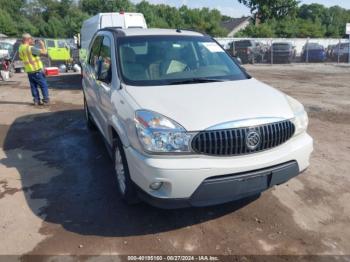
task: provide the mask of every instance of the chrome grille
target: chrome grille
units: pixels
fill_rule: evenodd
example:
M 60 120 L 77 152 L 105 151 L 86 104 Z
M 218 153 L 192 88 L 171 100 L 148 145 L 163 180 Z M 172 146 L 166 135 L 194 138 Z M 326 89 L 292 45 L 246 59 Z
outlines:
M 207 155 L 226 156 L 239 155 L 252 153 L 261 151 L 275 147 L 282 144 L 292 137 L 295 131 L 294 124 L 288 120 L 267 124 L 251 127 L 229 129 L 200 131 L 193 139 L 191 145 L 194 152 Z M 247 134 L 252 131 L 257 132 L 260 136 L 260 142 L 256 148 L 251 151 L 246 144 L 246 140 Z

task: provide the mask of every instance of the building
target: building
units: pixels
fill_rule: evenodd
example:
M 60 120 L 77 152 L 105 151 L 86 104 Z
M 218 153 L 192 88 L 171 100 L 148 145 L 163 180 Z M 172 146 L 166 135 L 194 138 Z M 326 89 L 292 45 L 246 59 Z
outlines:
M 229 32 L 227 36 L 228 37 L 232 37 L 239 31 L 244 29 L 253 22 L 253 21 L 252 17 L 248 16 L 246 17 L 236 18 L 232 18 L 229 20 L 222 22 L 221 25 L 223 27 Z

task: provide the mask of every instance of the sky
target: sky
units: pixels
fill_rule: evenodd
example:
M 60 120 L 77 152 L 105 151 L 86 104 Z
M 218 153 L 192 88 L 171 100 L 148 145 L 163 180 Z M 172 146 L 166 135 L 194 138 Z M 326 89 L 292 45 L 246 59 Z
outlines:
M 173 6 L 180 7 L 178 6 L 186 5 L 192 8 L 200 8 L 202 7 L 215 8 L 219 10 L 224 14 L 233 17 L 239 17 L 251 14 L 250 13 L 249 9 L 242 4 L 241 4 L 236 0 L 147 0 L 148 2 L 156 4 L 167 4 Z M 338 5 L 346 9 L 350 9 L 350 0 L 300 0 L 301 4 L 306 4 L 317 3 L 322 4 L 328 7 L 331 6 Z M 142 0 L 131 0 L 132 2 L 137 3 Z

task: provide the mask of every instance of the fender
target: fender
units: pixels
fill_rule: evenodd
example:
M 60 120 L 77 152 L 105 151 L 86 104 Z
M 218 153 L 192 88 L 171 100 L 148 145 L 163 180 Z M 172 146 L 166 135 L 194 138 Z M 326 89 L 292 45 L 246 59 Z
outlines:
M 115 131 L 119 137 L 124 147 L 128 147 L 130 146 L 130 142 L 128 138 L 127 133 L 124 126 L 117 116 L 113 115 L 112 115 L 109 121 L 110 122 L 109 127 L 110 127 L 108 131 L 109 132 L 108 137 L 109 135 L 108 144 L 109 142 L 110 146 L 113 146 L 113 131 Z

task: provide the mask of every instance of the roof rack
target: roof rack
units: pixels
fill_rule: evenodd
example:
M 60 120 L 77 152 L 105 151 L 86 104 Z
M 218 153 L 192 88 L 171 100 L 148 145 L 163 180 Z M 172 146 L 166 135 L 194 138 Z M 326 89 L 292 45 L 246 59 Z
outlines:
M 123 32 L 119 29 L 123 29 L 123 28 L 119 26 L 117 27 L 105 27 L 100 29 L 95 33 L 102 31 L 108 31 L 113 33 L 117 33 L 118 35 L 118 33 L 123 34 Z
M 177 30 L 182 31 L 183 30 L 193 32 L 199 33 L 205 36 L 211 36 L 209 35 L 205 32 L 200 31 L 192 28 L 192 29 L 183 28 L 179 28 L 175 30 L 179 31 Z
M 122 35 L 126 35 L 125 34 L 122 30 L 127 29 L 129 28 L 115 27 L 107 27 L 99 29 L 96 33 L 102 31 L 107 31 Z M 186 29 L 178 28 L 173 30 L 176 30 L 176 32 L 181 33 L 182 31 L 186 31 L 198 33 L 208 37 L 212 38 L 211 36 L 204 32 L 199 31 L 194 29 Z M 133 28 L 142 28 L 140 27 L 130 27 Z M 172 30 L 171 28 L 167 30 Z M 147 29 L 151 29 L 153 28 L 149 28 Z

